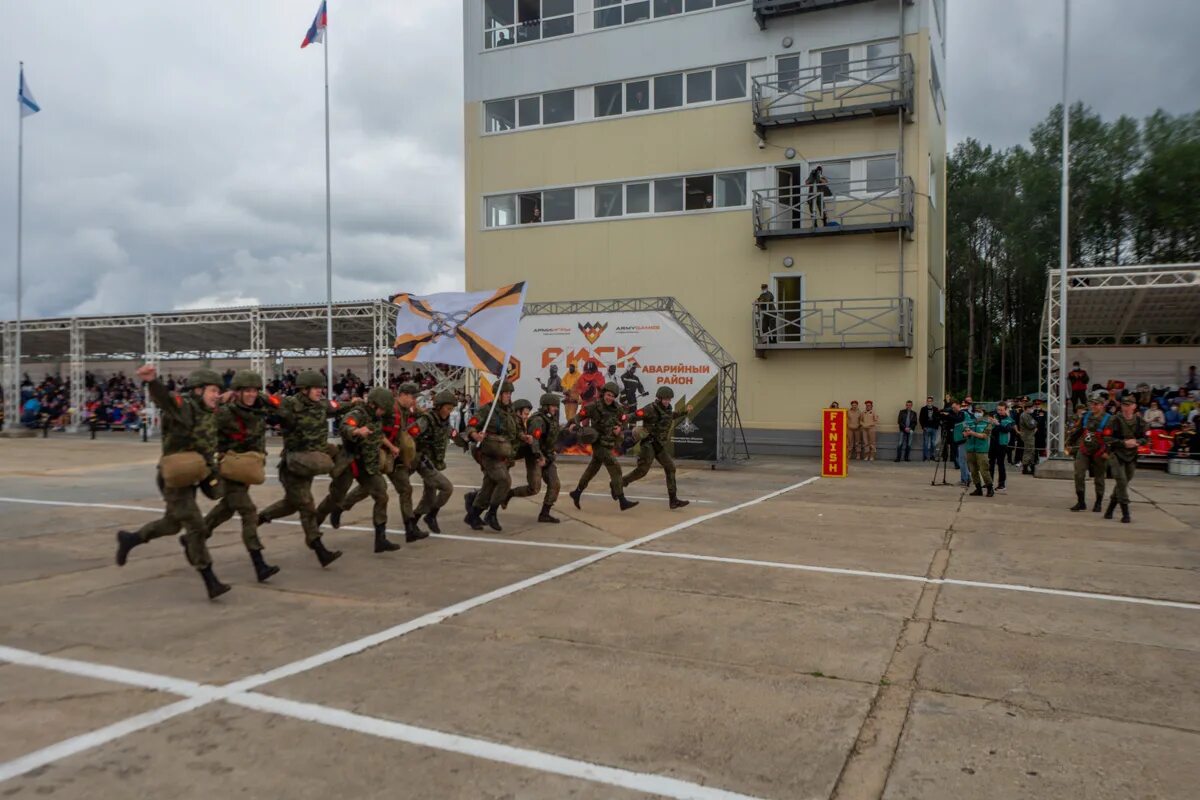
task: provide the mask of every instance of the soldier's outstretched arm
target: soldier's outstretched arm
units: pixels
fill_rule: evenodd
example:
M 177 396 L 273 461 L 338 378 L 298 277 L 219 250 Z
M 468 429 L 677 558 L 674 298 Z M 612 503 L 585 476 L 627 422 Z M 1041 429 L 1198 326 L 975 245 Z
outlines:
M 184 422 L 180 399 L 169 391 L 163 383 L 157 377 L 145 383 L 147 392 L 159 408 L 160 413 L 176 422 Z

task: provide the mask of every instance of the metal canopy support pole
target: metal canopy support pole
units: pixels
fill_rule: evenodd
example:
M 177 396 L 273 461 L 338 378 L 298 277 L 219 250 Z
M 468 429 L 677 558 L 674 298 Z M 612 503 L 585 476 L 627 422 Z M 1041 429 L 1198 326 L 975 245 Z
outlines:
M 1070 411 L 1066 406 L 1069 396 L 1061 384 L 1067 377 L 1067 349 L 1069 344 L 1068 309 L 1069 217 L 1069 114 L 1070 110 L 1068 100 L 1070 0 L 1064 0 L 1063 56 L 1062 63 L 1062 116 L 1060 226 L 1060 260 L 1058 282 L 1058 316 L 1057 333 L 1059 341 L 1058 360 L 1058 374 L 1055 386 L 1059 401 L 1053 406 L 1058 409 L 1059 421 L 1058 441 L 1049 447 L 1049 456 L 1065 455 L 1065 439 L 1063 427 L 1070 416 Z
M 19 427 L 21 406 L 20 401 L 20 379 L 17 373 L 19 369 L 16 356 L 16 337 L 17 323 L 12 321 L 3 322 L 3 369 L 4 403 L 4 424 L 6 430 L 13 430 Z
M 152 315 L 144 315 L 144 359 L 146 364 L 157 368 L 159 364 L 161 348 L 158 328 Z M 157 411 L 148 392 L 144 396 L 145 428 L 147 432 L 158 425 Z
M 388 387 L 390 378 L 390 366 L 389 353 L 391 345 L 391 317 L 389 313 L 388 304 L 383 301 L 377 301 L 375 305 L 373 341 L 371 362 L 372 372 L 372 379 L 375 386 Z
M 1062 323 L 1061 285 L 1066 282 L 1061 280 L 1058 272 L 1052 270 L 1048 278 L 1046 325 L 1044 340 L 1044 377 L 1048 412 L 1047 427 L 1047 455 L 1053 457 L 1063 451 L 1065 422 L 1068 418 L 1064 404 L 1066 400 L 1062 381 L 1066 373 L 1061 372 L 1065 348 Z
M 260 388 L 265 388 L 267 378 L 265 370 L 266 352 L 266 346 L 265 325 L 262 320 L 260 307 L 256 306 L 251 309 L 250 316 L 250 352 L 251 369 L 259 373 L 263 384 Z
M 71 431 L 78 431 L 82 424 L 85 399 L 85 372 L 84 368 L 86 355 L 84 331 L 77 317 L 70 320 L 70 352 L 69 356 L 70 404 Z

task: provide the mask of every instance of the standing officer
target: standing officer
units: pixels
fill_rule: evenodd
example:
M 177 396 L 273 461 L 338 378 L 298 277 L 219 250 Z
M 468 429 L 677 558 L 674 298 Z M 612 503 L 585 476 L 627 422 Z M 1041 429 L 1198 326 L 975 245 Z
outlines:
M 623 436 L 624 413 L 616 401 L 619 390 L 614 382 L 603 385 L 600 397 L 580 411 L 575 421 L 579 424 L 587 424 L 597 437 L 591 444 L 591 458 L 575 489 L 569 495 L 578 510 L 583 492 L 602 467 L 607 470 L 610 478 L 610 492 L 613 499 L 617 500 L 622 511 L 635 507 L 639 503 L 625 499 L 621 470 L 614 457 L 612 451 Z
M 1115 483 L 1114 492 L 1104 516 L 1107 519 L 1112 519 L 1115 505 L 1119 504 L 1122 511 L 1121 523 L 1131 523 L 1129 504 L 1128 487 L 1135 474 L 1139 446 L 1149 443 L 1147 423 L 1137 414 L 1138 398 L 1131 394 L 1122 398 L 1120 413 L 1112 422 L 1110 435 L 1106 436 L 1106 443 L 1112 454 L 1112 470 Z
M 1022 454 L 1022 474 L 1034 475 L 1037 461 L 1037 449 L 1036 442 L 1038 423 L 1032 406 L 1026 405 L 1021 411 L 1018 421 L 1019 428 L 1023 445 Z
M 895 462 L 900 462 L 903 453 L 903 461 L 909 461 L 912 443 L 912 437 L 917 426 L 917 414 L 912 407 L 912 401 L 906 401 L 905 408 L 899 412 L 897 420 L 899 435 L 899 439 L 896 453 Z
M 388 501 L 387 486 L 383 475 L 382 450 L 386 449 L 384 426 L 395 410 L 394 399 L 388 390 L 380 386 L 369 390 L 366 404 L 351 409 L 342 420 L 339 429 L 348 452 L 352 457 L 351 471 L 358 484 L 342 502 L 342 511 L 348 510 L 360 500 L 369 496 L 373 501 L 372 521 L 374 526 L 374 553 L 395 551 L 401 546 L 386 539 L 387 507 Z
M 319 373 L 308 369 L 296 378 L 298 393 L 280 400 L 274 396 L 267 401 L 276 406 L 273 416 L 278 422 L 284 435 L 284 451 L 277 471 L 286 496 L 259 513 L 259 525 L 298 512 L 308 548 L 313 550 L 322 566 L 326 567 L 342 555 L 341 551 L 329 551 L 323 546 L 312 493 L 312 481 L 316 473 L 304 466 L 306 461 L 319 461 L 322 455 L 330 462 L 327 471 L 332 471 L 333 459 L 329 457 L 327 418 L 340 416 L 342 411 L 336 402 L 324 400 L 325 378 Z
M 850 432 L 851 450 L 851 459 L 854 460 L 863 457 L 863 449 L 861 423 L 861 417 L 862 413 L 857 400 L 852 400 L 848 409 L 846 421 L 847 427 Z
M 265 430 L 266 404 L 258 397 L 263 378 L 256 372 L 241 369 L 231 379 L 231 401 L 223 403 L 216 411 L 217 449 L 224 462 L 232 454 L 251 454 L 265 462 L 266 447 Z M 259 582 L 264 582 L 279 571 L 279 567 L 267 564 L 262 556 L 263 546 L 257 534 L 257 509 L 250 495 L 248 484 L 221 475 L 221 499 L 210 510 L 204 520 L 210 537 L 213 530 L 230 519 L 235 513 L 240 516 L 243 542 L 249 553 Z M 223 463 L 221 472 L 229 465 Z
M 527 484 L 512 490 L 509 497 L 528 497 L 537 495 L 544 481 L 546 492 L 537 522 L 548 523 L 559 523 L 558 519 L 552 516 L 550 512 L 559 495 L 561 486 L 557 471 L 557 442 L 562 430 L 559 421 L 559 397 L 551 392 L 540 397 L 540 409 L 531 415 L 525 429 L 533 442 L 525 456 L 527 475 Z
M 1048 435 L 1048 418 L 1047 413 L 1043 406 L 1041 399 L 1035 399 L 1034 406 L 1033 417 L 1037 424 L 1034 440 L 1034 447 L 1035 451 L 1034 464 L 1040 463 L 1040 453 L 1047 449 Z
M 971 496 L 983 496 L 983 484 L 986 483 L 986 496 L 991 497 L 995 496 L 989 470 L 989 454 L 991 439 L 992 424 L 984 418 L 983 408 L 971 409 L 971 416 L 963 425 L 963 432 L 966 442 L 965 447 L 967 463 L 976 488 Z
M 440 509 L 446 505 L 453 493 L 453 484 L 443 473 L 446 468 L 445 460 L 446 448 L 450 437 L 456 435 L 449 422 L 451 413 L 457 404 L 457 399 L 453 391 L 445 390 L 436 395 L 430 410 L 418 414 L 408 431 L 415 444 L 415 472 L 422 478 L 423 488 L 421 496 L 414 510 L 414 518 L 423 518 L 432 533 L 442 533 L 437 519 Z
M 873 408 L 873 401 L 865 401 L 865 407 L 859 418 L 861 440 L 862 440 L 864 460 L 875 461 L 876 455 L 876 436 L 879 419 Z
M 162 455 L 157 476 L 158 485 L 167 507 L 162 519 L 147 523 L 135 532 L 122 530 L 117 533 L 116 564 L 123 567 L 132 548 L 151 540 L 175 534 L 182 528 L 186 531 L 180 539 L 188 561 L 201 575 L 209 598 L 214 599 L 232 588 L 219 581 L 213 573 L 212 562 L 206 544 L 208 529 L 196 503 L 195 494 L 199 484 L 212 481 L 213 461 L 216 445 L 215 411 L 223 384 L 221 376 L 209 369 L 198 369 L 189 376 L 187 394 L 174 396 L 157 377 L 155 366 L 145 365 L 136 372 L 162 414 Z
M 482 530 L 485 524 L 496 532 L 503 531 L 498 519 L 498 511 L 511 486 L 510 463 L 522 434 L 515 414 L 512 409 L 513 383 L 506 381 L 497 387 L 494 412 L 487 421 L 492 404 L 484 405 L 469 422 L 467 428 L 467 437 L 477 444 L 483 472 L 481 489 L 466 494 L 467 515 L 464 521 L 474 530 Z M 482 430 L 486 422 L 488 430 Z
M 686 417 L 693 407 L 689 404 L 683 409 L 673 411 L 671 407 L 674 393 L 670 386 L 658 387 L 655 401 L 636 412 L 636 419 L 642 423 L 644 436 L 640 443 L 639 455 L 636 468 L 622 479 L 622 486 L 626 487 L 648 474 L 653 461 L 657 460 L 664 470 L 669 497 L 670 509 L 682 508 L 691 502 L 677 498 L 676 469 L 674 462 L 667 448 L 672 428 L 676 420 Z
M 1100 512 L 1105 489 L 1107 458 L 1106 437 L 1111 436 L 1111 429 L 1107 430 L 1111 416 L 1105 412 L 1105 398 L 1098 392 L 1093 392 L 1090 401 L 1090 408 L 1077 417 L 1067 437 L 1067 453 L 1074 451 L 1074 473 L 1077 502 L 1070 511 L 1086 511 L 1085 492 L 1085 477 L 1090 472 L 1093 478 L 1096 496 L 1093 511 Z

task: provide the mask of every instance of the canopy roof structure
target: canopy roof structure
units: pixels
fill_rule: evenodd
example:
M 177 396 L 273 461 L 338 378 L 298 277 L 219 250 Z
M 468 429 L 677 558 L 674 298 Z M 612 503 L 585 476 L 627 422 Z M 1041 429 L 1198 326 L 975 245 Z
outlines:
M 1048 448 L 1051 455 L 1063 452 L 1065 426 L 1064 397 L 1068 395 L 1064 375 L 1060 374 L 1060 359 L 1064 346 L 1140 346 L 1151 347 L 1194 346 L 1200 343 L 1200 263 L 1176 264 L 1067 268 L 1066 314 L 1060 306 L 1060 270 L 1052 270 L 1049 275 L 1042 325 L 1041 354 L 1043 387 L 1048 397 Z

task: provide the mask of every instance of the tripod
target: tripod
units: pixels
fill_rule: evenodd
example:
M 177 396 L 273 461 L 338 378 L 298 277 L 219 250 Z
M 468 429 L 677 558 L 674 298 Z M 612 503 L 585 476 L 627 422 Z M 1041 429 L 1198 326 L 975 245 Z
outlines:
M 938 473 L 940 467 L 941 475 L 941 485 L 950 485 L 947 479 L 947 464 L 952 460 L 951 451 L 952 443 L 951 438 L 947 436 L 947 432 L 943 427 L 939 432 L 934 461 L 934 468 L 933 477 L 931 481 L 931 486 L 938 485 Z

